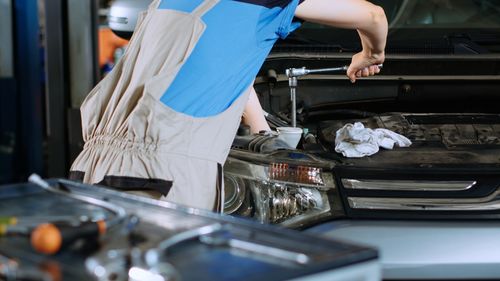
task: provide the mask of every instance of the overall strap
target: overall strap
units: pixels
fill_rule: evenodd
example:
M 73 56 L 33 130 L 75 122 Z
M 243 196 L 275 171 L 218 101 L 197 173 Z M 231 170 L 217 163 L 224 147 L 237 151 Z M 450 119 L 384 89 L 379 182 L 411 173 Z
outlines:
M 146 11 L 150 12 L 156 10 L 157 10 L 161 2 L 161 0 L 155 0 L 148 6 L 148 10 Z
M 193 10 L 191 14 L 197 17 L 201 17 L 207 12 L 220 1 L 218 0 L 205 0 L 194 10 Z

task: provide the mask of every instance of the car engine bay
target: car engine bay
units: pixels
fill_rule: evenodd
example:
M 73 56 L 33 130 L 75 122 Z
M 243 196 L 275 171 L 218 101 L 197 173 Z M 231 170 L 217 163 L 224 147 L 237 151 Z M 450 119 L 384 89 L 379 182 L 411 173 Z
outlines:
M 296 88 L 296 125 L 304 130 L 296 149 L 281 145 L 276 134 L 262 133 L 255 135 L 248 134 L 248 128 L 240 127 L 225 167 L 227 213 L 291 227 L 306 227 L 333 218 L 402 218 L 459 219 L 468 218 L 485 219 L 498 218 L 499 210 L 496 206 L 498 192 L 500 161 L 500 120 L 498 87 L 500 82 L 496 77 L 499 61 L 485 58 L 480 62 L 493 74 L 472 75 L 467 67 L 458 69 L 454 68 L 455 60 L 433 59 L 403 60 L 388 58 L 380 75 L 360 79 L 353 86 L 343 74 L 312 74 L 298 78 Z M 291 66 L 305 65 L 307 69 L 333 67 L 347 62 L 324 55 L 282 54 L 278 53 L 268 59 L 254 86 L 265 111 L 268 122 L 273 130 L 282 126 L 292 126 L 292 102 L 289 79 L 285 71 Z M 345 125 L 360 122 L 367 128 L 391 130 L 410 139 L 413 145 L 404 148 L 396 147 L 391 150 L 382 149 L 374 155 L 360 158 L 348 158 L 335 151 L 335 133 Z M 478 65 L 476 60 L 464 58 L 463 65 Z
M 471 151 L 497 148 L 500 141 L 500 112 L 496 105 L 500 100 L 497 94 L 498 81 L 468 75 L 467 70 L 460 77 L 456 71 L 436 73 L 425 72 L 420 78 L 415 75 L 416 67 L 399 74 L 401 68 L 410 69 L 400 61 L 389 60 L 378 77 L 361 79 L 355 85 L 351 85 L 343 74 L 313 74 L 299 78 L 296 89 L 297 95 L 297 126 L 304 129 L 304 135 L 298 147 L 305 151 L 313 151 L 319 149 L 318 143 L 327 151 L 333 152 L 335 132 L 347 123 L 361 122 L 371 129 L 384 128 L 406 136 L 414 142 L 414 146 L 427 147 L 432 146 L 454 151 L 463 150 Z M 282 126 L 292 126 L 291 109 L 291 90 L 284 69 L 277 70 L 273 67 L 286 67 L 278 60 L 269 59 L 268 65 L 263 66 L 262 76 L 258 77 L 255 87 L 266 112 L 266 117 L 272 129 Z M 255 149 L 255 144 L 264 143 L 266 138 L 262 134 L 251 137 L 246 128 L 240 128 L 233 144 L 233 148 L 242 148 L 257 152 L 261 149 Z M 324 67 L 328 66 L 328 60 L 315 61 L 309 60 L 300 60 L 302 64 Z M 263 148 L 262 153 L 269 152 L 270 148 Z M 285 148 L 278 145 L 275 150 Z M 394 77 L 394 73 L 398 73 L 400 77 Z M 467 62 L 472 65 L 476 62 Z

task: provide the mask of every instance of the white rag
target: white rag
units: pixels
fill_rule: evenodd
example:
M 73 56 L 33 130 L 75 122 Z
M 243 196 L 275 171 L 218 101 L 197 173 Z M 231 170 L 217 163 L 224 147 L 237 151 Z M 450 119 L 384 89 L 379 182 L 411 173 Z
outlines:
M 373 130 L 369 128 L 365 128 L 363 124 L 359 122 L 352 124 L 347 124 L 336 132 L 335 147 L 335 151 L 342 154 L 346 157 L 361 157 L 373 155 L 379 151 L 379 147 L 392 150 L 395 144 L 400 147 L 407 147 L 412 144 L 410 140 L 404 136 L 401 135 L 387 129 L 378 128 Z

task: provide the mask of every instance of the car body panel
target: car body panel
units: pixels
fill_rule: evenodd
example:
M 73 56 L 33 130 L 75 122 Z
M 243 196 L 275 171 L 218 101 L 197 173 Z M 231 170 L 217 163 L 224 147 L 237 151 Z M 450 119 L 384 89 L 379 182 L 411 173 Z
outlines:
M 428 280 L 443 279 L 495 279 L 500 278 L 500 222 L 496 221 L 479 222 L 475 221 L 402 221 L 378 220 L 338 220 L 313 227 L 305 231 L 328 237 L 352 242 L 377 248 L 380 252 L 384 279 L 424 279 Z

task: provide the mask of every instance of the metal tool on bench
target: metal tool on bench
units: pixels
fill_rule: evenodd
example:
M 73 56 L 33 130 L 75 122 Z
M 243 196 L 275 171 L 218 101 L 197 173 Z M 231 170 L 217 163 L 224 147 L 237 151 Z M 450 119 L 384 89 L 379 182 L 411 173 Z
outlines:
M 157 280 L 160 281 L 171 281 L 180 280 L 179 274 L 175 268 L 168 262 L 156 260 L 153 265 L 146 264 L 144 250 L 137 243 L 132 241 L 131 230 L 138 224 L 138 217 L 130 216 L 122 231 L 112 238 L 114 240 L 103 246 L 100 252 L 88 258 L 85 262 L 85 266 L 88 272 L 92 274 L 98 281 L 118 280 L 141 281 Z
M 309 74 L 320 73 L 327 73 L 347 71 L 350 66 L 346 65 L 345 66 L 329 68 L 315 69 L 307 69 L 306 67 L 298 68 L 292 68 L 286 69 L 285 73 L 288 78 L 289 84 L 291 103 L 291 113 L 292 127 L 296 127 L 296 110 L 297 112 L 296 90 L 298 83 L 298 78 Z M 379 64 L 378 67 L 382 69 L 383 64 Z
M 29 181 L 37 185 L 47 191 L 65 196 L 94 205 L 106 209 L 115 214 L 115 216 L 109 219 L 103 219 L 96 221 L 83 222 L 77 225 L 71 225 L 58 223 L 53 220 L 56 223 L 44 223 L 37 226 L 31 233 L 31 243 L 33 248 L 38 252 L 46 254 L 52 254 L 56 253 L 64 246 L 82 238 L 96 240 L 107 232 L 111 228 L 122 223 L 126 216 L 126 211 L 121 207 L 111 203 L 91 197 L 74 193 L 63 187 L 58 187 L 52 186 L 37 175 L 34 174 L 29 177 Z
M 271 258 L 278 259 L 302 265 L 307 264 L 310 260 L 306 254 L 282 249 L 278 247 L 268 246 L 254 242 L 246 241 L 248 239 L 238 238 L 233 229 L 228 225 L 224 225 L 219 223 L 215 223 L 174 235 L 161 242 L 157 248 L 151 249 L 146 252 L 145 259 L 146 263 L 151 266 L 155 264 L 160 260 L 160 256 L 166 252 L 169 248 L 192 239 L 197 239 L 202 243 L 213 246 L 225 246 L 233 249 Z

